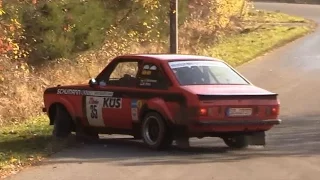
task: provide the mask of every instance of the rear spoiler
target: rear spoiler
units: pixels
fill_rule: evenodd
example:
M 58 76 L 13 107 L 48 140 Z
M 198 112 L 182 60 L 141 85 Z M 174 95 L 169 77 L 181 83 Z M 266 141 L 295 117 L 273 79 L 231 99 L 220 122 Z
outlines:
M 218 94 L 214 95 L 202 94 L 198 94 L 199 101 L 200 100 L 229 100 L 238 99 L 236 100 L 245 99 L 268 99 L 272 100 L 277 99 L 278 94 L 274 93 L 269 93 L 265 94 L 266 93 L 262 94 Z

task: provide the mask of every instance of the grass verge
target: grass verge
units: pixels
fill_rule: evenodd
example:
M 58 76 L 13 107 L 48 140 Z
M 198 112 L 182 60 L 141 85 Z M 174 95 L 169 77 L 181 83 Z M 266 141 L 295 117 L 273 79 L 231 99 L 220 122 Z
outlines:
M 42 116 L 28 120 L 25 122 L 14 125 L 7 126 L 0 129 L 0 178 L 7 174 L 11 174 L 17 171 L 22 167 L 30 165 L 35 162 L 39 161 L 45 156 L 49 154 L 48 145 L 51 141 L 51 135 L 52 127 L 48 126 L 48 121 L 46 117 Z
M 252 30 L 248 32 L 235 35 L 221 39 L 220 42 L 200 51 L 199 50 L 200 54 L 210 56 L 217 57 L 223 59 L 231 65 L 233 66 L 237 66 L 249 61 L 277 47 L 281 46 L 302 36 L 312 31 L 313 27 L 311 26 L 298 26 L 294 27 L 282 26 L 262 26 L 256 29 Z
M 246 20 L 251 22 L 268 23 L 257 27 L 248 28 L 240 34 L 236 34 L 231 36 L 222 38 L 217 44 L 207 44 L 198 49 L 198 54 L 217 57 L 225 60 L 233 66 L 237 66 L 246 62 L 274 48 L 284 44 L 304 35 L 313 30 L 312 26 L 299 24 L 295 26 L 294 24 L 281 26 L 277 25 L 270 25 L 269 23 L 279 23 L 279 22 L 294 23 L 308 22 L 308 21 L 298 17 L 294 17 L 278 13 L 271 13 L 261 14 L 261 12 L 255 12 L 259 14 L 252 14 L 252 17 Z M 0 132 L 0 178 L 6 175 L 14 173 L 24 167 L 40 161 L 45 157 L 59 150 L 53 142 L 50 135 L 51 135 L 52 127 L 48 125 L 48 119 L 45 115 L 17 124 L 1 127 Z
M 249 16 L 243 20 L 246 22 L 255 22 L 272 23 L 301 23 L 308 22 L 310 21 L 298 16 L 294 16 L 279 12 L 257 10 L 249 12 Z

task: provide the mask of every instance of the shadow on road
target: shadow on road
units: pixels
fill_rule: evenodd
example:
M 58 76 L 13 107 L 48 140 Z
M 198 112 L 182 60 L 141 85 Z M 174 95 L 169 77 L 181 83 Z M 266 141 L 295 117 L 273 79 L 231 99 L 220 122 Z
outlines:
M 94 144 L 83 144 L 80 146 L 68 149 L 53 156 L 53 158 L 41 164 L 80 163 L 115 163 L 122 166 L 141 166 L 167 164 L 189 164 L 204 163 L 231 162 L 263 157 L 276 158 L 286 156 L 306 157 L 311 156 L 320 155 L 320 122 L 315 118 L 320 116 L 303 116 L 299 117 L 284 117 L 281 125 L 276 127 L 267 133 L 267 147 L 251 147 L 245 150 L 232 150 L 228 148 L 218 138 L 191 139 L 191 147 L 187 150 L 180 150 L 175 146 L 165 151 L 153 151 L 146 148 L 142 142 L 131 138 L 117 138 L 107 137 Z

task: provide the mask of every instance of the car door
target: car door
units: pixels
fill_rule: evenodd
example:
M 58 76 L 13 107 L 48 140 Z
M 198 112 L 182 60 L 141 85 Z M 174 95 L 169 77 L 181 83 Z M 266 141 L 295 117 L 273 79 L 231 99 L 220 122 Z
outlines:
M 138 81 L 137 84 L 137 88 L 134 90 L 132 92 L 131 104 L 131 118 L 132 122 L 141 121 L 140 117 L 141 113 L 141 107 L 149 100 L 154 98 L 158 98 L 163 99 L 168 107 L 176 108 L 172 103 L 176 97 L 174 97 L 172 89 L 172 83 L 164 72 L 162 68 L 160 63 L 156 63 L 156 61 L 149 60 L 145 60 L 142 64 L 137 76 Z
M 101 113 L 105 127 L 120 129 L 132 129 L 131 114 L 131 97 L 127 93 L 135 89 L 137 83 L 136 76 L 139 69 L 140 60 L 134 60 L 130 59 L 128 60 L 122 60 L 116 62 L 113 69 L 103 78 L 99 80 L 99 90 L 104 92 L 108 92 L 112 93 L 112 96 L 100 98 L 102 99 L 99 102 L 99 110 Z

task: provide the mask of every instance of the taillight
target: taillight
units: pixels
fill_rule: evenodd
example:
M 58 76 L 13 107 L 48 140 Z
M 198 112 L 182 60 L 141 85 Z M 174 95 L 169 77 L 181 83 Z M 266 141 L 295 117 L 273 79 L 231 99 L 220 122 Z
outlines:
M 200 108 L 199 111 L 199 115 L 202 116 L 207 116 L 208 114 L 208 109 L 206 108 Z
M 266 110 L 266 115 L 278 115 L 279 113 L 279 107 L 277 106 L 270 106 L 272 107 L 267 107 Z

